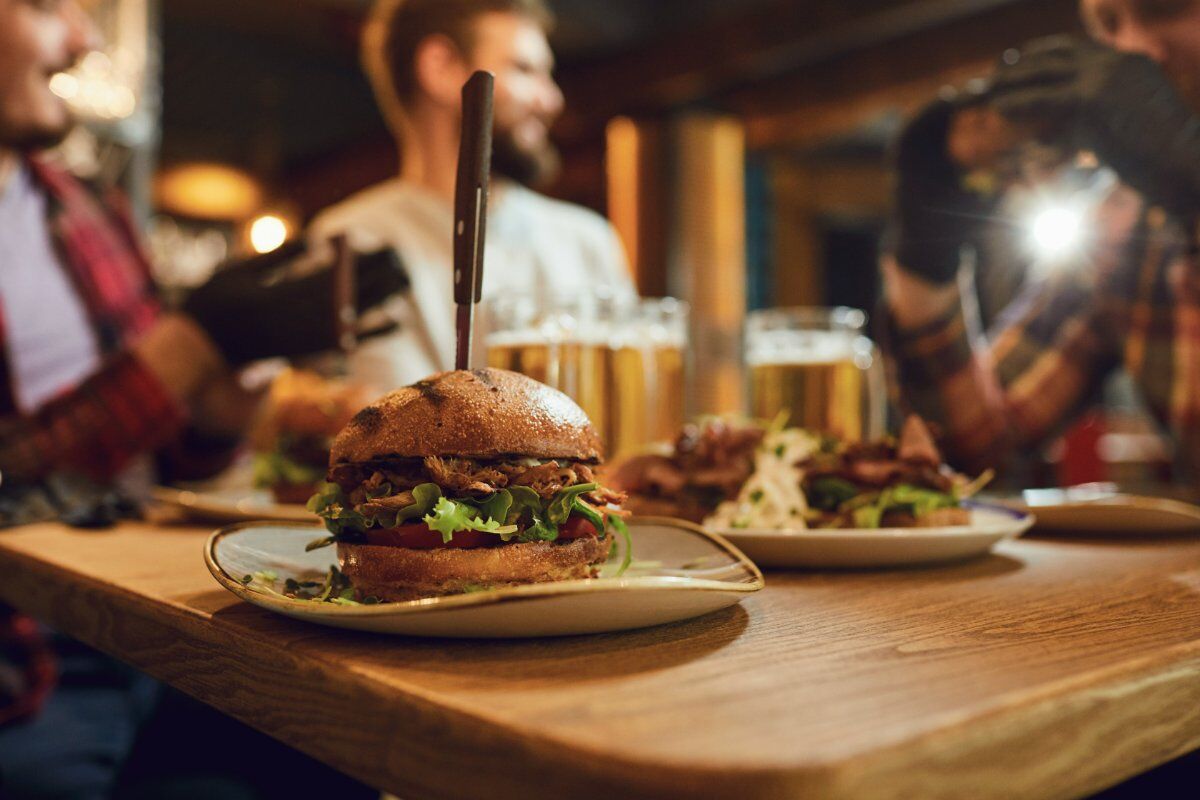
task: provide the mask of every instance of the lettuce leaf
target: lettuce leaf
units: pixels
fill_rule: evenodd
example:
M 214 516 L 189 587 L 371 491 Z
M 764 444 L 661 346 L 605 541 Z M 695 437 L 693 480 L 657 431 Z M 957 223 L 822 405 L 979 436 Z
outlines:
M 954 494 L 941 492 L 901 483 L 890 490 L 890 503 L 893 508 L 907 507 L 915 517 L 919 517 L 941 508 L 953 507 L 958 505 L 958 499 Z
M 573 500 L 572 513 L 576 513 L 588 520 L 602 537 L 605 531 L 605 520 L 598 511 L 577 497 Z
M 575 499 L 582 494 L 595 490 L 598 486 L 594 482 L 576 485 L 562 489 L 552 498 L 546 509 L 546 517 L 549 522 L 557 526 L 565 523 L 573 508 Z
M 853 484 L 843 479 L 831 476 L 814 479 L 807 489 L 807 498 L 810 506 L 827 511 L 835 511 L 843 503 L 859 494 L 860 490 Z
M 442 496 L 440 488 L 434 483 L 420 484 L 412 489 L 415 502 L 396 511 L 365 515 L 353 509 L 339 485 L 331 483 L 322 483 L 306 505 L 307 509 L 324 519 L 326 527 L 335 538 L 351 538 L 373 527 L 390 528 L 429 514 Z M 371 497 L 376 499 L 387 495 L 372 492 Z
M 839 510 L 852 512 L 855 528 L 880 528 L 883 515 L 889 511 L 900 511 L 909 513 L 918 518 L 939 509 L 959 506 L 959 500 L 954 493 L 946 493 L 907 484 L 899 484 L 875 494 L 862 494 L 843 503 Z
M 481 517 L 505 523 L 509 522 L 508 517 L 513 504 L 513 495 L 507 490 L 500 490 L 493 493 L 490 497 L 483 501 L 470 502 L 479 512 Z
M 263 453 L 256 453 L 253 458 L 253 482 L 257 488 L 267 488 L 281 484 L 301 484 L 316 483 L 324 479 L 325 470 L 294 461 L 279 451 Z
M 453 501 L 443 496 L 439 498 L 431 512 L 423 517 L 423 521 L 433 530 L 441 534 L 444 543 L 450 542 L 455 532 L 465 530 L 472 530 L 500 535 L 506 542 L 517 530 L 517 525 L 503 525 L 498 519 L 481 517 L 479 509 L 464 502 Z
M 627 525 L 622 518 L 614 514 L 608 514 L 608 523 L 621 535 L 624 540 L 625 546 L 625 553 L 621 564 L 615 576 L 619 577 L 625 573 L 632 562 L 633 553 L 632 548 L 632 537 Z
M 875 529 L 880 527 L 884 508 L 880 505 L 873 505 L 854 509 L 852 513 L 854 522 L 854 527 L 864 529 Z
M 434 483 L 422 483 L 413 488 L 414 503 L 399 510 L 396 514 L 395 519 L 389 527 L 393 527 L 406 521 L 422 517 L 431 512 L 442 497 L 441 489 Z

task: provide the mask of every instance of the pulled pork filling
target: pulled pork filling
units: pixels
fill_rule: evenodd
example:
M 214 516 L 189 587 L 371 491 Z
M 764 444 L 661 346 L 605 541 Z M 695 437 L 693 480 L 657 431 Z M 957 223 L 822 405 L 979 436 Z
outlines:
M 329 479 L 340 486 L 351 504 L 365 514 L 398 510 L 413 503 L 412 488 L 424 483 L 435 483 L 446 495 L 485 498 L 498 490 L 519 486 L 527 487 L 547 502 L 566 487 L 596 482 L 590 465 L 582 462 L 566 460 L 487 461 L 452 457 L 427 457 L 337 465 L 330 469 Z M 599 487 L 581 496 L 597 508 L 622 502 L 625 495 L 603 487 Z M 385 497 L 373 497 L 386 483 L 392 492 Z

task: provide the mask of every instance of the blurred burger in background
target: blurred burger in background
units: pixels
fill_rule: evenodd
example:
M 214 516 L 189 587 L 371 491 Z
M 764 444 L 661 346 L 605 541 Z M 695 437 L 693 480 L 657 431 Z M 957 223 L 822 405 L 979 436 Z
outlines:
M 334 437 L 371 398 L 365 387 L 323 377 L 311 371 L 288 369 L 280 373 L 271 384 L 262 415 L 251 436 L 254 451 L 254 482 L 257 487 L 270 489 L 276 502 L 304 504 L 323 480 L 328 466 L 330 449 Z

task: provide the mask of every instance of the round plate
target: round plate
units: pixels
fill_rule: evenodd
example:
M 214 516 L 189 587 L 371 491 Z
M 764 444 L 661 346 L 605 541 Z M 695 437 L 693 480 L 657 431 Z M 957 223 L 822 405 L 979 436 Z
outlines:
M 736 547 L 690 523 L 670 519 L 646 518 L 630 521 L 636 561 L 622 577 L 612 577 L 623 556 L 619 553 L 602 568 L 600 578 L 525 585 L 400 603 L 347 606 L 286 598 L 242 582 L 241 577 L 264 571 L 275 572 L 277 588 L 288 578 L 319 581 L 337 560 L 333 546 L 305 553 L 304 546 L 315 538 L 311 527 L 270 523 L 241 523 L 222 528 L 211 535 L 205 550 L 206 565 L 220 584 L 240 598 L 271 611 L 318 624 L 382 633 L 447 637 L 502 638 L 568 635 L 633 629 L 692 618 L 730 606 L 764 586 L 761 572 Z
M 732 529 L 715 531 L 735 544 L 763 567 L 872 568 L 927 564 L 957 560 L 985 554 L 999 541 L 1016 537 L 1028 530 L 1034 520 L 1031 514 L 996 506 L 972 505 L 970 525 L 927 528 L 836 529 L 813 529 L 795 532 L 747 529 Z
M 1174 499 L 1112 493 L 1099 494 L 1092 498 L 1066 490 L 1029 490 L 1024 493 L 1024 500 L 1037 517 L 1036 532 L 1124 535 L 1174 535 L 1200 533 L 1200 507 Z
M 269 490 L 241 489 L 230 488 L 207 491 L 196 491 L 159 486 L 151 488 L 151 496 L 156 501 L 178 509 L 191 519 L 209 522 L 225 523 L 264 520 L 287 522 L 304 522 L 314 526 L 321 521 L 303 505 L 276 503 Z

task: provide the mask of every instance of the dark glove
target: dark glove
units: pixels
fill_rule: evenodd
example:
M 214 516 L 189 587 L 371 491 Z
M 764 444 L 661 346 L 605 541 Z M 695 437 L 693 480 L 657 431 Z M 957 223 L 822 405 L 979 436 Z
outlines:
M 298 277 L 289 277 L 287 268 L 305 249 L 304 241 L 296 241 L 268 254 L 221 267 L 208 282 L 192 291 L 181 308 L 207 332 L 229 363 L 236 366 L 262 358 L 301 356 L 335 348 L 339 340 L 333 305 L 334 275 L 331 265 Z M 354 264 L 355 304 L 358 313 L 379 305 L 389 297 L 408 288 L 409 279 L 396 254 L 391 249 L 357 257 Z
M 1059 36 L 1036 40 L 1002 62 L 987 93 L 990 104 L 1011 121 L 1030 124 L 1044 141 L 1074 149 L 1089 150 L 1118 173 L 1122 180 L 1152 200 L 1180 213 L 1193 213 L 1200 208 L 1200 121 L 1160 67 L 1144 55 L 1120 52 L 1088 40 Z
M 959 100 L 941 98 L 925 107 L 906 125 L 894 145 L 893 158 L 897 176 L 894 203 L 895 213 L 891 233 L 895 258 L 906 270 L 935 284 L 943 284 L 952 280 L 958 271 L 962 246 L 977 243 L 995 203 L 994 199 L 964 188 L 962 171 L 950 160 L 947 151 L 947 136 L 954 113 L 974 98 Z

